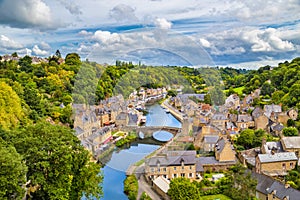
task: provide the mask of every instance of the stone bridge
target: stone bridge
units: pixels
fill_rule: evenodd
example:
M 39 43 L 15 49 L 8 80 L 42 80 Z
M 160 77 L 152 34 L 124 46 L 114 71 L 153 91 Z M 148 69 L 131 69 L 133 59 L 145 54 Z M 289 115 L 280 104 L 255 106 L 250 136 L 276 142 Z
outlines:
M 123 131 L 128 131 L 126 132 L 134 131 L 138 134 L 140 132 L 144 133 L 144 137 L 146 138 L 148 137 L 152 137 L 154 132 L 161 131 L 166 131 L 172 133 L 174 137 L 178 132 L 181 132 L 181 128 L 168 126 L 127 126 L 120 129 Z

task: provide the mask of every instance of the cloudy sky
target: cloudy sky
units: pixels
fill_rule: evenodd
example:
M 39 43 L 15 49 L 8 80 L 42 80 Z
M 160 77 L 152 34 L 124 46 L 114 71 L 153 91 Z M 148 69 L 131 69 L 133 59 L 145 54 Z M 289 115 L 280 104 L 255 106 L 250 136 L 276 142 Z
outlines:
M 76 52 L 84 59 L 94 60 L 109 63 L 116 59 L 131 60 L 135 62 L 140 61 L 151 64 L 213 65 L 254 68 L 267 64 L 274 65 L 279 62 L 291 59 L 300 55 L 300 0 L 275 0 L 271 1 L 247 0 L 171 0 L 51 0 L 0 0 L 0 54 L 10 54 L 17 51 L 20 55 L 29 54 L 44 57 L 54 54 L 57 49 L 64 55 L 70 52 Z

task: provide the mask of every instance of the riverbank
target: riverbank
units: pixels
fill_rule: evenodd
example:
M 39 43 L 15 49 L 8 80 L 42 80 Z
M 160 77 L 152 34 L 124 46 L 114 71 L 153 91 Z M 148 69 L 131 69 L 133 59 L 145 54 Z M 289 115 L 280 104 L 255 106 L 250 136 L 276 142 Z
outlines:
M 168 109 L 173 116 L 178 120 L 181 122 L 183 122 L 183 114 L 181 113 L 168 103 L 169 99 L 167 99 L 161 103 L 161 106 L 166 109 Z

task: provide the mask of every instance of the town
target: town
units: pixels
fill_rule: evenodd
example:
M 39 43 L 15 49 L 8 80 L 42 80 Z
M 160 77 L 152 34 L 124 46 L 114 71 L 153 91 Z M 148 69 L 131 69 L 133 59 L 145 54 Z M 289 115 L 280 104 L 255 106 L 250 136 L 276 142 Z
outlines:
M 285 134 L 286 125 L 297 119 L 298 115 L 297 109 L 291 108 L 283 112 L 281 105 L 269 104 L 262 108 L 252 106 L 253 101 L 260 97 L 260 88 L 241 99 L 237 94 L 232 94 L 226 98 L 224 106 L 213 106 L 204 102 L 205 94 L 182 94 L 181 90 L 177 89 L 178 94 L 172 97 L 167 95 L 171 87 L 165 88 L 149 89 L 143 88 L 130 94 L 129 99 L 125 100 L 121 95 L 112 97 L 102 101 L 96 106 L 72 105 L 76 109 L 74 126 L 77 136 L 85 147 L 97 159 L 116 142 L 127 135 L 118 135 L 120 131 L 128 132 L 133 129 L 137 137 L 141 137 L 141 133 L 145 134 L 144 124 L 146 119 L 142 112 L 149 101 L 155 99 L 152 103 L 161 100 L 161 105 L 169 114 L 169 112 L 181 122 L 182 126 L 174 136 L 151 156 L 145 159 L 141 169 L 131 166 L 126 175 L 135 174 L 139 176 L 144 176 L 153 189 L 164 199 L 169 199 L 167 194 L 170 182 L 174 178 L 183 177 L 198 181 L 203 180 L 207 172 L 212 174 L 215 181 L 225 176 L 224 172 L 239 163 L 251 170 L 252 176 L 258 182 L 255 196 L 259 199 L 296 199 L 300 192 L 290 187 L 288 183 L 284 182 L 284 178 L 290 170 L 295 169 L 299 160 L 300 136 L 289 136 Z M 239 136 L 250 131 L 261 132 L 269 137 L 267 141 L 265 137 L 258 137 L 260 146 L 254 146 L 246 150 L 239 143 Z M 193 146 L 193 150 L 187 150 L 188 146 Z M 173 127 L 162 127 L 167 130 Z M 250 134 L 243 137 L 249 138 Z

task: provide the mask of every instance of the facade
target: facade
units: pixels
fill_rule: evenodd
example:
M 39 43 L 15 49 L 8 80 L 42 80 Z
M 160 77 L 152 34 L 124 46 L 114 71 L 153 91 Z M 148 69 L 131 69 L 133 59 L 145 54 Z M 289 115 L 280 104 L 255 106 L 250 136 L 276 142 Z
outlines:
M 260 199 L 261 200 L 298 200 L 300 196 L 300 191 L 290 187 L 288 184 L 284 184 L 278 181 L 277 181 L 270 177 L 260 174 L 252 173 L 252 177 L 256 179 L 258 183 L 256 187 L 256 198 Z
M 161 176 L 162 177 L 169 180 L 174 179 L 172 178 L 184 177 L 192 179 L 196 179 L 197 178 L 196 167 L 196 151 L 171 151 L 161 156 L 156 156 L 146 160 L 145 172 L 147 179 L 152 181 Z
M 212 122 L 210 123 L 221 130 L 226 130 L 226 123 L 229 121 L 227 117 L 222 113 L 215 113 L 212 117 L 210 122 Z
M 238 129 L 241 130 L 247 129 L 249 128 L 253 128 L 255 125 L 254 120 L 253 122 L 252 116 L 245 114 L 241 115 L 238 115 L 237 118 L 236 124 Z
M 287 175 L 287 171 L 294 169 L 297 163 L 298 159 L 295 153 L 293 152 L 280 152 L 282 153 L 262 154 L 258 154 L 256 158 L 256 163 L 255 170 L 256 168 L 256 173 L 260 173 L 263 174 L 270 176 L 282 176 Z
M 215 156 L 217 161 L 222 162 L 229 162 L 234 161 L 236 160 L 235 153 L 235 152 L 231 143 L 231 142 L 224 138 L 221 138 L 217 143 L 215 146 Z

